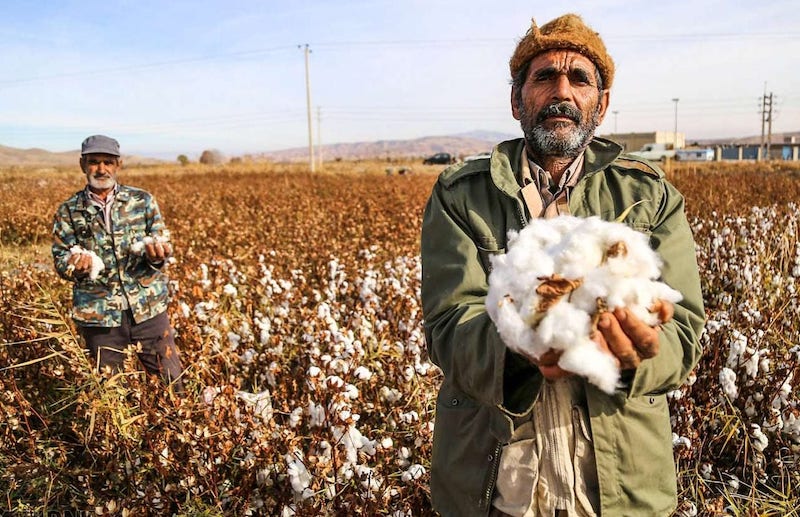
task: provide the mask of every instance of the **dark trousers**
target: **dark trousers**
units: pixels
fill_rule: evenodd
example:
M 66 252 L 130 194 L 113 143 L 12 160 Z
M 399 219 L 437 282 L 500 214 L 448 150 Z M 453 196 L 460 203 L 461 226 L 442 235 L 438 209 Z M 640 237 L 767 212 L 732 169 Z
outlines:
M 171 384 L 176 393 L 183 393 L 183 385 L 180 378 L 182 367 L 178 351 L 174 341 L 174 333 L 169 321 L 166 311 L 140 323 L 134 323 L 130 309 L 122 314 L 122 323 L 120 327 L 98 327 L 78 326 L 79 330 L 89 349 L 91 360 L 101 368 L 108 366 L 113 370 L 119 370 L 126 356 L 125 352 L 128 347 L 141 344 L 141 351 L 137 353 L 138 359 L 148 373 L 159 375 L 167 384 Z

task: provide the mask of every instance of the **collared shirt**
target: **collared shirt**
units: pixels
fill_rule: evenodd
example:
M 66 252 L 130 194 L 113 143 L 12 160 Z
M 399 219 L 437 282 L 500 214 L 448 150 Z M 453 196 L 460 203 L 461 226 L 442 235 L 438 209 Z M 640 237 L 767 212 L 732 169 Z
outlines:
M 561 177 L 558 186 L 554 184 L 551 174 L 529 159 L 522 160 L 522 166 L 518 180 L 522 188 L 522 195 L 532 218 L 542 217 L 547 218 L 569 213 L 567 206 L 571 191 L 577 183 L 583 173 L 584 152 L 581 152 L 564 172 Z M 528 156 L 527 149 L 524 155 Z
M 115 185 L 113 189 L 109 192 L 105 198 L 103 198 L 94 193 L 87 184 L 86 190 L 89 201 L 100 209 L 103 214 L 103 222 L 105 227 L 108 232 L 112 232 L 111 211 L 119 186 Z

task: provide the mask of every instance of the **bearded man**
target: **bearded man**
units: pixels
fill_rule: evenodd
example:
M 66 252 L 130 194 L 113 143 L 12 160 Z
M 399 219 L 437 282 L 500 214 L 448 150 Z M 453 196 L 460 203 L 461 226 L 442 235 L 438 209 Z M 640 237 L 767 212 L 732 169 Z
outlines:
M 512 114 L 519 120 L 525 138 L 503 142 L 495 147 L 490 158 L 454 165 L 441 173 L 425 208 L 421 240 L 423 309 L 429 354 L 445 375 L 437 399 L 431 478 L 432 505 L 442 516 L 502 515 L 537 516 L 669 516 L 678 502 L 667 393 L 683 384 L 702 354 L 698 337 L 705 321 L 693 237 L 684 212 L 684 199 L 655 165 L 623 154 L 620 145 L 593 135 L 607 112 L 615 67 L 599 35 L 574 14 L 564 15 L 538 28 L 535 20 L 510 59 Z M 485 309 L 491 255 L 505 253 L 509 230 L 519 231 L 533 218 L 563 215 L 618 220 L 649 236 L 651 245 L 663 260 L 662 281 L 683 294 L 683 300 L 675 305 L 661 300 L 653 306 L 663 324 L 653 328 L 624 308 L 601 313 L 593 340 L 621 366 L 621 383 L 611 396 L 558 365 L 559 354 L 551 351 L 534 360 L 507 349 Z
M 139 360 L 147 372 L 158 375 L 179 394 L 184 393 L 181 377 L 182 366 L 167 313 L 168 299 L 168 280 L 162 269 L 173 250 L 156 199 L 145 190 L 118 184 L 118 174 L 123 165 L 118 141 L 105 135 L 93 135 L 83 140 L 79 164 L 86 180 L 86 186 L 60 205 L 54 216 L 52 253 L 56 271 L 63 278 L 73 283 L 73 319 L 88 348 L 91 361 L 101 369 L 119 370 L 126 356 L 125 351 L 130 347 L 135 348 Z

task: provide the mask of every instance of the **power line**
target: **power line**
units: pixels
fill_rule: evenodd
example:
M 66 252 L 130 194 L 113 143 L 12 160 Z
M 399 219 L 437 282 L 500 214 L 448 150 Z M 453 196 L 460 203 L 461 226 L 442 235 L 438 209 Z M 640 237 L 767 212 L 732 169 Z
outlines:
M 323 42 L 312 44 L 315 48 L 338 49 L 389 47 L 422 47 L 428 49 L 435 47 L 461 47 L 503 44 L 507 45 L 515 40 L 511 38 L 466 38 L 462 39 L 386 40 Z M 604 39 L 608 41 L 630 42 L 639 41 L 700 40 L 717 40 L 734 39 L 738 40 L 757 39 L 800 39 L 800 32 L 746 32 L 744 33 L 700 33 L 607 35 Z M 272 53 L 287 51 L 296 47 L 296 45 L 282 45 L 268 48 L 202 55 L 171 60 L 107 68 L 102 69 L 104 74 L 119 73 L 224 59 L 244 58 L 249 59 Z M 15 78 L 0 80 L 0 87 L 33 82 L 85 76 L 89 71 L 82 71 L 58 73 L 39 76 Z

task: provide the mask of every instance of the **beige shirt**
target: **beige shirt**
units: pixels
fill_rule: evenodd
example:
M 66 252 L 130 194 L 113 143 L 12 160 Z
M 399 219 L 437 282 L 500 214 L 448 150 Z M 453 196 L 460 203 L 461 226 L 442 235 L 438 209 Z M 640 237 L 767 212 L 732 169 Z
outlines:
M 509 444 L 503 448 L 496 485 L 495 514 L 530 517 L 553 516 L 558 509 L 570 516 L 595 517 L 599 511 L 599 492 L 596 463 L 582 382 L 575 376 L 544 383 L 529 420 L 518 422 Z M 534 163 L 525 159 L 520 176 L 523 197 L 531 216 L 549 218 L 568 213 L 568 195 L 583 173 L 583 152 L 563 174 L 558 185 L 554 186 L 550 174 Z

